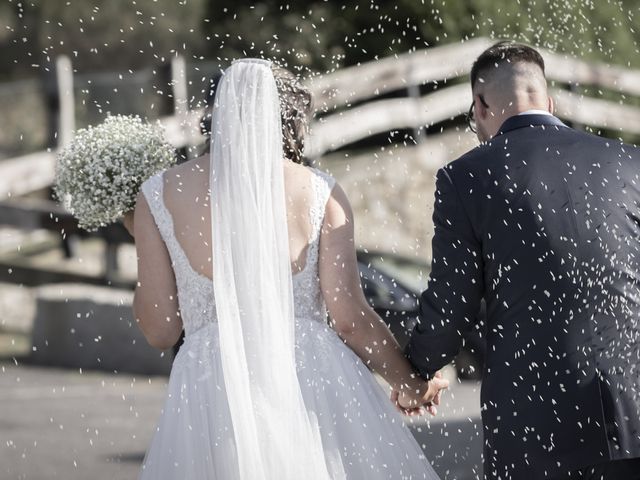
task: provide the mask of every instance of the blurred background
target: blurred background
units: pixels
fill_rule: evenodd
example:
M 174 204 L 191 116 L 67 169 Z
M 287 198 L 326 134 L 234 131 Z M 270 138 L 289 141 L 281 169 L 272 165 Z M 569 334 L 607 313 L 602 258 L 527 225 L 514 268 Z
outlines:
M 478 143 L 464 119 L 472 100 L 467 76 L 475 56 L 498 39 L 513 39 L 535 45 L 543 54 L 558 116 L 571 126 L 635 144 L 640 137 L 640 8 L 635 0 L 449 0 L 248 2 L 223 0 L 0 0 L 0 386 L 0 478 L 135 478 L 158 415 L 173 353 L 153 351 L 138 331 L 129 309 L 136 278 L 135 247 L 121 224 L 88 235 L 52 197 L 56 152 L 72 138 L 74 130 L 99 123 L 109 114 L 133 114 L 162 123 L 181 161 L 201 155 L 206 145 L 199 128 L 213 79 L 236 58 L 249 56 L 273 59 L 301 76 L 314 93 L 316 113 L 307 154 L 309 164 L 332 173 L 344 187 L 354 207 L 362 282 L 368 298 L 403 343 L 415 323 L 416 295 L 424 288 L 429 271 L 432 203 L 435 171 Z M 479 388 L 483 350 L 481 322 L 448 372 L 454 384 L 436 420 L 418 420 L 411 426 L 442 478 L 482 478 Z

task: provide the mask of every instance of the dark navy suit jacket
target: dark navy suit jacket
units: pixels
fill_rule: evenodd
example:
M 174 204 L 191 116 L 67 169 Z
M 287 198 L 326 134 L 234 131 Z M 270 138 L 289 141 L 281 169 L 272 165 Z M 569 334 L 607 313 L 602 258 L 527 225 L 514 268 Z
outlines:
M 482 297 L 487 305 L 486 333 L 487 349 L 481 396 L 485 446 L 484 461 L 485 477 L 517 480 L 536 479 L 609 460 L 640 457 L 640 151 L 635 147 L 570 129 L 553 116 L 523 115 L 509 118 L 495 137 L 438 171 L 434 212 L 433 264 L 427 290 L 421 295 L 421 319 L 406 350 L 411 363 L 426 378 L 452 360 L 461 347 L 464 333 L 474 326 Z

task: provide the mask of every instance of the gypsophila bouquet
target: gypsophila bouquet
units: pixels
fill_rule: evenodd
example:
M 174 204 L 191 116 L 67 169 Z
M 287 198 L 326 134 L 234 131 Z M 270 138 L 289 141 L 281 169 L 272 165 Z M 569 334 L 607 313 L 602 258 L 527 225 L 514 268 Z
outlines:
M 135 116 L 116 115 L 108 117 L 102 124 L 77 131 L 72 142 L 59 153 L 57 163 L 55 192 L 58 198 L 77 219 L 81 228 L 91 231 L 114 222 L 135 207 L 135 201 L 142 183 L 154 174 L 174 164 L 176 160 L 172 146 L 165 141 L 163 129 L 159 126 L 148 123 Z

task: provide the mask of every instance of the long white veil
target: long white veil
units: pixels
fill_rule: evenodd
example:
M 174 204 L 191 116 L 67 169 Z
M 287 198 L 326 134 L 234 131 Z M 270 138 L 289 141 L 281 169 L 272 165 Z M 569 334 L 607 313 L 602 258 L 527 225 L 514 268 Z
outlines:
M 282 135 L 279 100 L 270 61 L 248 59 L 234 62 L 224 73 L 217 90 L 212 119 L 210 170 L 213 280 L 224 380 L 232 419 L 241 480 L 270 480 L 329 479 L 317 425 L 305 408 L 296 371 L 293 297 L 284 188 Z

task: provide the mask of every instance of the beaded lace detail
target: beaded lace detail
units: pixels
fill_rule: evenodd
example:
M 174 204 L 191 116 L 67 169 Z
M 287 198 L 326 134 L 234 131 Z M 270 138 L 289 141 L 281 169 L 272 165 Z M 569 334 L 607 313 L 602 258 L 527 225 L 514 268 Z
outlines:
M 310 216 L 312 224 L 312 231 L 304 270 L 293 276 L 294 308 L 296 318 L 312 319 L 324 322 L 327 316 L 326 308 L 320 288 L 318 263 L 319 259 L 319 242 L 326 204 L 335 181 L 331 176 L 313 168 L 312 186 L 314 195 L 310 210 Z
M 177 285 L 179 305 L 186 336 L 198 330 L 210 322 L 215 321 L 215 315 L 213 285 L 210 279 L 193 270 L 187 256 L 175 236 L 173 220 L 170 213 L 164 204 L 163 189 L 164 184 L 162 172 L 153 176 L 143 183 L 142 190 L 148 203 L 156 224 L 165 243 L 171 259 Z
M 158 173 L 143 183 L 142 189 L 160 233 L 167 247 L 176 279 L 179 305 L 185 331 L 187 337 L 211 323 L 216 321 L 216 315 L 212 281 L 193 269 L 184 251 L 175 236 L 173 220 L 164 203 L 163 190 L 164 183 L 162 173 Z M 312 184 L 314 196 L 311 203 L 310 214 L 312 229 L 305 265 L 303 270 L 293 275 L 294 310 L 298 325 L 301 320 L 315 320 L 325 322 L 327 314 L 320 287 L 318 267 L 320 232 L 324 218 L 325 207 L 335 181 L 331 176 L 313 168 Z

